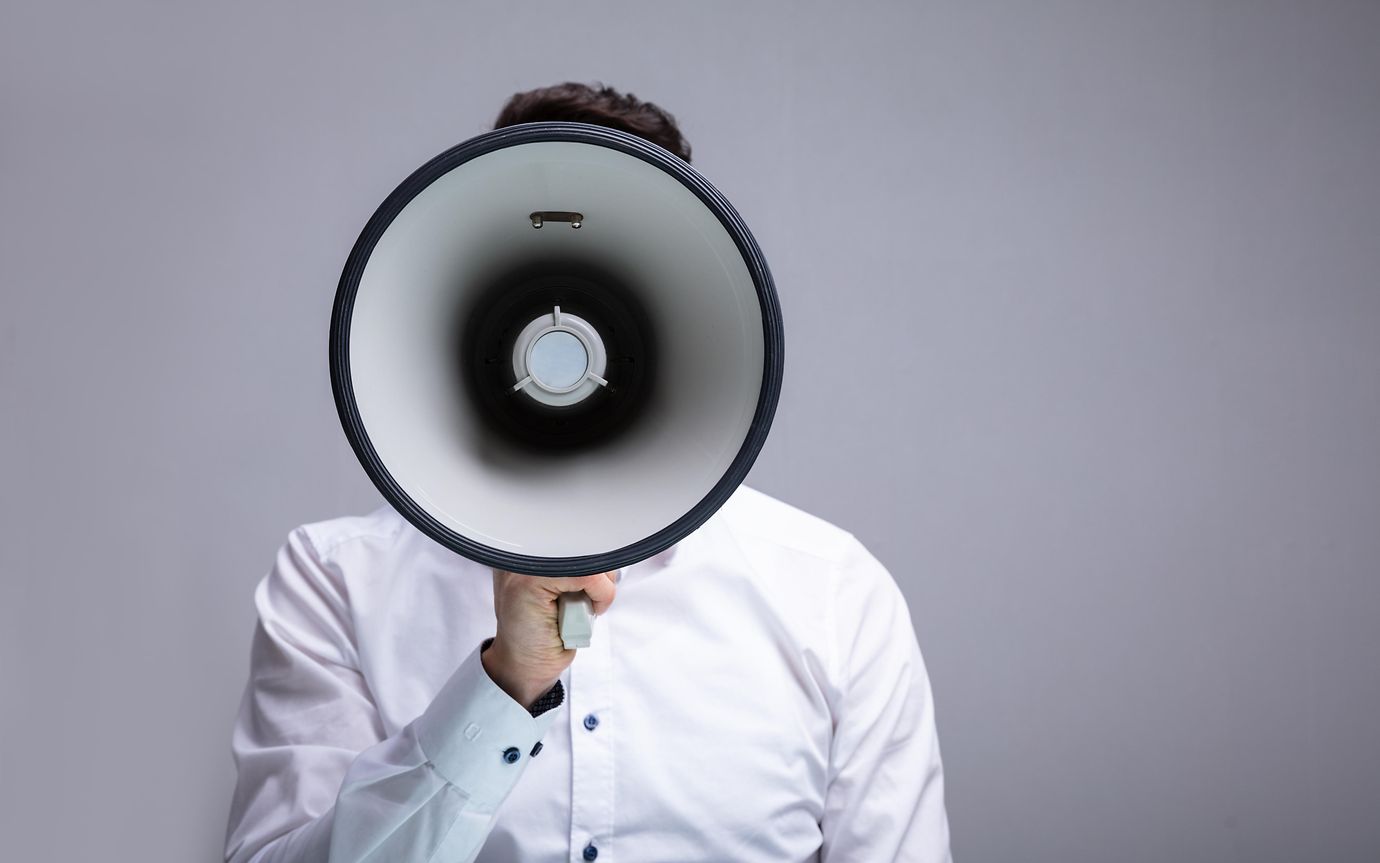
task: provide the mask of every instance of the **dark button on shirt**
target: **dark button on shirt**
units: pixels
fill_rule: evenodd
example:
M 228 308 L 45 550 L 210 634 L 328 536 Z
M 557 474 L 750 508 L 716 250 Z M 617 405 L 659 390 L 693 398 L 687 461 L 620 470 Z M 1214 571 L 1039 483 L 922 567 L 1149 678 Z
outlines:
M 503 756 L 504 761 L 510 764 L 517 762 L 520 758 L 520 751 L 515 747 L 509 747 L 503 752 Z
M 592 731 L 598 726 L 599 720 L 597 716 L 591 713 L 584 718 L 583 723 L 584 726 L 587 730 Z
M 583 850 L 582 855 L 584 860 L 588 861 L 592 861 L 596 859 L 598 855 L 598 849 L 591 841 Z
M 534 746 L 529 754 L 531 757 L 535 757 L 542 750 L 543 746 L 542 742 L 538 741 Z

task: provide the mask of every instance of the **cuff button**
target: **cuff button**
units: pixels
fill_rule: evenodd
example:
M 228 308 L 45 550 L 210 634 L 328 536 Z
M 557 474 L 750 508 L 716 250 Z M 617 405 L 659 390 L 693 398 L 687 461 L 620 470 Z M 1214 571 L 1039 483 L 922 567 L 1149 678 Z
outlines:
M 520 758 L 520 751 L 515 747 L 508 747 L 503 753 L 503 760 L 507 763 L 511 764 L 517 762 Z

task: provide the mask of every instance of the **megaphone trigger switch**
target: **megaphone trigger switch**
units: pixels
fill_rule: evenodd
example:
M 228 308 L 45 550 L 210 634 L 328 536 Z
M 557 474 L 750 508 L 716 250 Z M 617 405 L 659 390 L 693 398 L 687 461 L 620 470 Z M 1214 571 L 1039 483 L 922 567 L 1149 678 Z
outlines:
M 562 407 L 580 403 L 609 382 L 603 377 L 608 362 L 603 340 L 594 326 L 579 316 L 562 312 L 559 305 L 554 305 L 551 313 L 537 318 L 528 323 L 518 335 L 513 349 L 513 368 L 517 383 L 512 387 L 513 391 L 521 391 L 539 403 L 555 407 Z

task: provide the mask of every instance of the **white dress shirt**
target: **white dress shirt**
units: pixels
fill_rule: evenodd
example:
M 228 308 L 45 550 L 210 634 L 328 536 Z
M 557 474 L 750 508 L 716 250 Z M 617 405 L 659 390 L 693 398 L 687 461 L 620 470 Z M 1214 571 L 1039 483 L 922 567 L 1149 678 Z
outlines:
M 227 837 L 227 862 L 439 863 L 737 861 L 744 863 L 949 861 L 941 765 L 929 682 L 904 600 L 891 577 L 851 534 L 756 491 L 742 486 L 718 513 L 675 547 L 623 571 L 615 602 L 563 678 L 565 702 L 535 718 L 490 681 L 478 658 L 480 642 L 494 633 L 491 570 L 436 545 L 390 509 L 305 526 L 294 530 L 254 596 L 260 619 L 253 642 L 250 677 L 232 737 L 238 777 Z

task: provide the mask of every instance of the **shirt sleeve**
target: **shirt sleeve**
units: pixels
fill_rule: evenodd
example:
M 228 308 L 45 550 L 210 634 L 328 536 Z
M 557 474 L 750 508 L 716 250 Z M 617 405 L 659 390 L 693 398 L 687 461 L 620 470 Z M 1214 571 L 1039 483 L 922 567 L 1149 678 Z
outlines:
M 459 666 L 420 716 L 391 737 L 383 734 L 380 718 L 359 668 L 344 589 L 339 574 L 323 563 L 301 528 L 290 536 L 254 597 L 259 615 L 252 648 L 250 675 L 231 739 L 238 776 L 227 832 L 225 859 L 230 863 L 373 863 L 383 861 L 473 860 L 489 831 L 497 806 L 512 789 L 557 712 L 549 710 L 536 717 L 494 684 L 482 667 L 479 645 Z
M 904 598 L 886 569 L 856 540 L 832 607 L 837 680 L 834 696 L 835 730 L 831 746 L 824 813 L 821 823 L 823 834 L 822 863 L 862 863 L 882 860 L 909 863 L 947 863 L 951 860 L 942 770 L 930 683 Z

